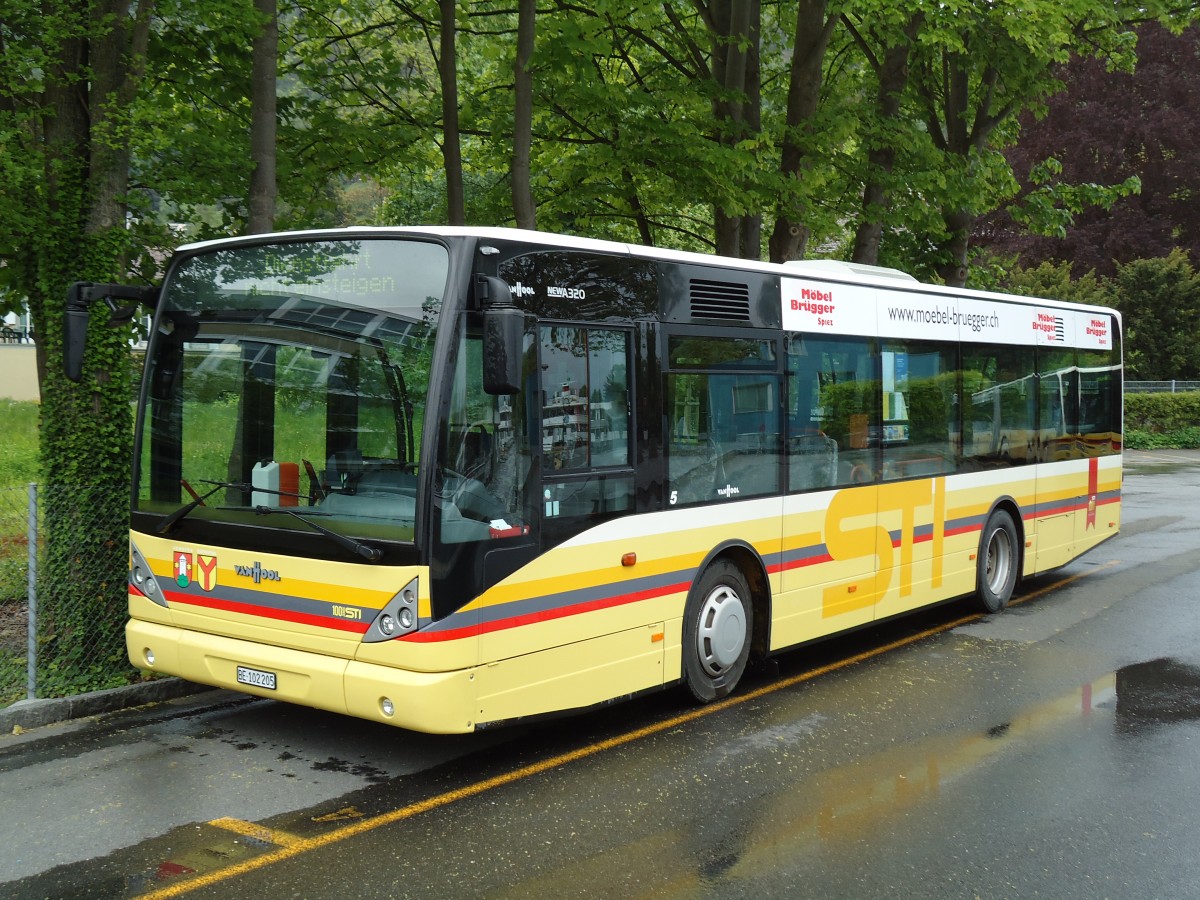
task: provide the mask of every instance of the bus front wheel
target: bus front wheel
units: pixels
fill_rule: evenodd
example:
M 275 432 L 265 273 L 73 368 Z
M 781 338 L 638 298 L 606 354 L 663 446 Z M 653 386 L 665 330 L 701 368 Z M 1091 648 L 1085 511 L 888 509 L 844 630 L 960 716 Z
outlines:
M 1014 591 L 1018 575 L 1019 547 L 1017 530 L 1011 516 L 1007 511 L 1000 509 L 993 512 L 988 519 L 981 536 L 980 548 L 977 560 L 977 594 L 981 605 L 986 613 L 995 613 L 1007 606 Z
M 717 560 L 706 568 L 701 578 L 694 584 L 686 605 L 683 645 L 683 678 L 694 698 L 704 703 L 726 696 L 734 690 L 746 668 L 753 631 L 753 608 L 749 586 L 741 570 L 728 560 Z

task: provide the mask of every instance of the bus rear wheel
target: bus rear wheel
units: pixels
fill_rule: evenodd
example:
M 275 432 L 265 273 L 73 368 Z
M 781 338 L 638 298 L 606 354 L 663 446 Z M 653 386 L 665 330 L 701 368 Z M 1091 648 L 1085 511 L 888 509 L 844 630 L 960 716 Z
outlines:
M 981 607 L 988 613 L 996 613 L 1007 606 L 1015 589 L 1018 573 L 1019 547 L 1017 530 L 1010 514 L 1003 509 L 994 511 L 988 519 L 981 536 L 980 548 L 977 559 L 977 594 Z
M 717 560 L 706 568 L 701 578 L 694 584 L 686 605 L 683 644 L 683 676 L 688 689 L 697 700 L 704 703 L 726 696 L 735 689 L 747 666 L 753 632 L 753 608 L 749 586 L 741 570 L 727 560 Z

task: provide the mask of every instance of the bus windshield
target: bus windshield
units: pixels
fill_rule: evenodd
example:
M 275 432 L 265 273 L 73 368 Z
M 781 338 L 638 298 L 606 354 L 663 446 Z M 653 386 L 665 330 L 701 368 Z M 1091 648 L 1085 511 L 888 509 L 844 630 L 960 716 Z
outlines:
M 135 502 L 136 511 L 163 515 L 170 526 L 185 516 L 191 520 L 260 525 L 392 541 L 413 541 L 421 441 L 434 337 L 448 273 L 448 250 L 433 242 L 389 239 L 329 239 L 221 247 L 183 259 L 169 274 L 149 350 Z

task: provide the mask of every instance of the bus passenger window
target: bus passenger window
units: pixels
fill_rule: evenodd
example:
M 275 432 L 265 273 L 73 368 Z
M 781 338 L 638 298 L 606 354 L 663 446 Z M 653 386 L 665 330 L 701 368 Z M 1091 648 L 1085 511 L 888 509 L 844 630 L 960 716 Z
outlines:
M 787 452 L 790 492 L 796 492 L 872 482 L 878 475 L 878 408 L 879 376 L 873 343 L 870 339 L 817 337 L 809 335 L 792 335 L 789 343 L 788 368 L 790 375 Z
M 883 459 L 882 478 L 888 480 L 953 473 L 956 469 L 959 443 L 957 346 L 953 344 L 887 341 L 882 351 L 882 441 Z
M 970 344 L 963 347 L 961 398 L 963 425 L 962 445 L 963 465 L 969 469 L 994 468 L 1036 462 L 1038 445 L 1044 447 L 1049 436 L 1044 427 L 1039 433 L 1037 419 L 1039 382 L 1035 374 L 1033 347 Z M 1047 384 L 1041 382 L 1043 410 L 1054 409 L 1044 394 Z M 1073 363 L 1064 370 L 1073 368 Z
M 778 373 L 779 362 L 777 341 L 754 334 L 738 337 L 686 333 L 671 335 L 668 340 L 669 367 L 672 371 L 665 376 L 665 407 L 668 424 L 668 504 L 711 503 L 774 494 L 780 490 L 780 455 L 782 451 L 782 381 Z
M 546 474 L 564 473 L 602 467 L 629 465 L 630 412 L 627 379 L 629 335 L 625 330 L 548 325 L 540 328 L 543 450 L 546 460 Z
M 1079 389 L 1080 393 L 1079 412 L 1079 452 L 1085 457 L 1112 455 L 1120 452 L 1122 444 L 1121 426 L 1122 388 L 1119 352 L 1108 350 L 1081 350 L 1079 352 Z

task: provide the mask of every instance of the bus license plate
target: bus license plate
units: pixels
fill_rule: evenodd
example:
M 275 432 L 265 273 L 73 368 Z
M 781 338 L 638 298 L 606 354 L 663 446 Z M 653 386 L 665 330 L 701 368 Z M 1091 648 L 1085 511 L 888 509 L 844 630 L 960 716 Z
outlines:
M 276 690 L 277 686 L 277 678 L 275 673 L 239 666 L 236 671 L 236 679 L 238 683 L 265 689 Z

